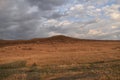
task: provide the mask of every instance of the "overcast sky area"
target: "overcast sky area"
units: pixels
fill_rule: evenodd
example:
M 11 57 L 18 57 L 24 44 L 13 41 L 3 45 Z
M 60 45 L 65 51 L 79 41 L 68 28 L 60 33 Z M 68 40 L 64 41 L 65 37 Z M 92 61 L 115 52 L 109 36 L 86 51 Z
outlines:
M 88 39 L 115 40 L 120 40 L 120 0 L 0 0 L 0 39 L 23 39 L 40 38 L 52 36 L 57 35 L 64 35 L 78 38 L 83 39 Z

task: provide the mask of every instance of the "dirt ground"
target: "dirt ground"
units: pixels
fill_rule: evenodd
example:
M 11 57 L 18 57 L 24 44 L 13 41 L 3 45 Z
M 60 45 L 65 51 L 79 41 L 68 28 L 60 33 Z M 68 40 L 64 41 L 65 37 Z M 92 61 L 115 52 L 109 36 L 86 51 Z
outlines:
M 36 39 L 23 41 L 8 41 L 0 40 L 0 80 L 120 80 L 119 73 L 120 75 L 120 41 L 114 41 L 86 40 L 81 40 L 63 36 L 57 36 L 53 37 L 44 39 Z

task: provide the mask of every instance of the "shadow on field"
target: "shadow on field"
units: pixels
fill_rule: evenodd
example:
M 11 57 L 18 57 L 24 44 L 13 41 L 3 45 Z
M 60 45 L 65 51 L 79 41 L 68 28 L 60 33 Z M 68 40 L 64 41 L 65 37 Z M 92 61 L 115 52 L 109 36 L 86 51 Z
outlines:
M 1 64 L 0 67 L 0 80 L 4 80 L 2 79 L 9 77 L 11 75 L 16 74 L 20 74 L 26 72 L 24 70 L 20 70 L 20 68 L 24 68 L 26 65 L 26 61 L 18 61 L 14 62 L 5 64 Z
M 93 79 L 94 80 L 98 78 L 99 76 L 100 75 L 90 72 L 88 73 L 76 74 L 77 75 L 67 76 L 53 79 L 50 80 L 71 80 L 84 79 Z
M 26 61 L 17 61 L 15 62 L 9 63 L 0 65 L 0 80 L 4 80 L 5 79 L 12 75 L 16 75 L 15 78 L 15 80 L 40 80 L 40 70 L 38 69 L 36 64 L 35 63 L 29 68 L 30 67 L 26 67 Z M 18 73 L 20 75 L 24 74 L 27 76 L 25 77 L 21 76 L 17 77 Z
M 1 64 L 0 67 L 0 80 L 44 80 L 44 76 L 46 78 L 52 74 L 53 78 L 52 77 L 49 79 L 45 79 L 48 80 L 78 80 L 76 79 L 85 80 L 102 80 L 102 79 L 105 80 L 120 80 L 119 74 L 120 72 L 120 59 L 116 59 L 118 60 L 105 61 L 101 61 L 89 63 L 76 65 L 72 66 L 68 65 L 64 68 L 64 65 L 63 67 L 50 65 L 44 66 L 40 68 L 40 66 L 39 66 L 35 63 L 34 63 L 30 66 L 26 66 L 27 61 L 18 61 L 10 63 L 5 64 Z M 62 74 L 64 75 L 58 76 L 56 76 L 56 74 Z M 69 73 L 67 74 L 63 74 L 65 73 Z M 100 77 L 101 79 L 99 79 Z M 74 73 L 76 74 L 73 74 Z
M 15 62 L 9 63 L 0 65 L 0 80 L 6 79 L 8 77 L 15 74 L 15 75 L 20 74 L 20 75 L 25 74 L 26 74 L 26 75 L 25 79 L 24 77 L 16 77 L 15 80 L 40 80 L 40 70 L 38 69 L 36 64 L 35 63 L 29 68 L 26 67 L 26 61 L 17 61 Z M 22 68 L 27 68 L 25 69 L 24 69 Z M 27 69 L 28 69 L 29 70 L 25 70 Z
M 36 64 L 34 63 L 27 72 L 26 74 L 27 74 L 26 80 L 41 80 L 40 77 L 40 70 L 38 69 Z

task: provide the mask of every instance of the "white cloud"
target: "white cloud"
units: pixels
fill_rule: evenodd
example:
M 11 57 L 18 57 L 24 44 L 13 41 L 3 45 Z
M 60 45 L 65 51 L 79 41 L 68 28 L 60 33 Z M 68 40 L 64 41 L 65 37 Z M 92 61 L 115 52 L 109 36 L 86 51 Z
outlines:
M 98 8 L 93 5 L 80 4 L 76 4 L 76 5 L 71 6 L 69 11 L 68 12 L 69 16 L 70 16 L 74 18 L 81 18 L 83 20 L 90 17 L 96 17 L 97 18 L 101 16 L 101 13 L 102 9 L 100 8 Z
M 48 35 L 51 36 L 60 35 L 64 35 L 61 33 L 53 32 L 49 32 Z
M 88 34 L 91 35 L 103 35 L 104 33 L 100 30 L 89 30 Z
M 105 15 L 110 17 L 111 19 L 116 20 L 120 20 L 120 12 L 119 8 L 120 10 L 120 5 L 116 4 L 113 5 L 109 6 L 107 6 L 103 7 L 103 11 L 105 12 Z
M 115 20 L 120 20 L 120 13 L 116 13 L 114 12 L 110 14 L 110 17 Z
M 118 26 L 113 26 L 110 28 L 114 29 L 118 28 Z
M 79 11 L 84 9 L 84 6 L 82 4 L 78 4 L 73 6 L 69 9 L 72 11 Z
M 59 23 L 58 22 L 58 21 L 54 19 L 50 19 L 48 20 L 44 23 L 48 26 L 54 26 Z
M 60 27 L 65 26 L 69 26 L 73 23 L 67 20 L 64 21 L 60 21 L 56 26 L 62 26 Z

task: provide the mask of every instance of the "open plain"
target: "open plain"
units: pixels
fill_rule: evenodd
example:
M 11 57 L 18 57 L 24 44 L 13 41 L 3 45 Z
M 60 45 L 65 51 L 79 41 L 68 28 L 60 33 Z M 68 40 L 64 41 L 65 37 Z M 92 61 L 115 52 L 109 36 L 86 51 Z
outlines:
M 89 40 L 79 39 L 63 36 L 59 35 L 61 36 L 55 36 L 47 38 L 40 39 L 24 40 L 0 40 L 0 80 L 120 80 L 120 41 L 118 40 L 114 41 L 110 40 L 109 41 L 105 40 Z

